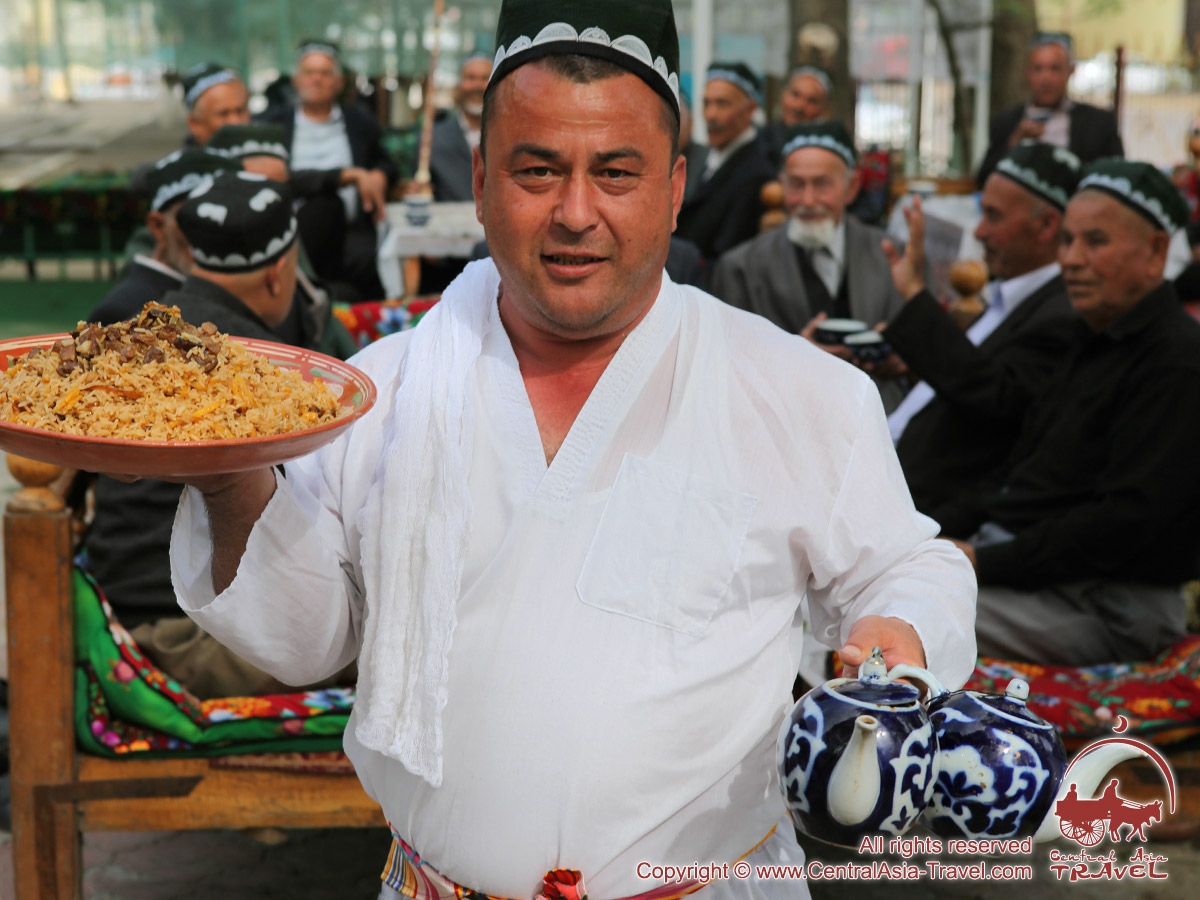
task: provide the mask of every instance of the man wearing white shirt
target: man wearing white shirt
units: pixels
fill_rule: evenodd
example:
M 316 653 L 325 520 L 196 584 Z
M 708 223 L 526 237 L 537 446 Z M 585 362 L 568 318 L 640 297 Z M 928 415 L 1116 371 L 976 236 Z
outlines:
M 974 236 L 983 246 L 992 281 L 987 289 L 988 308 L 964 335 L 924 286 L 923 278 L 909 276 L 913 266 L 922 264 L 923 224 L 918 202 L 908 216 L 913 229 L 905 259 L 896 258 L 892 274 L 906 303 L 883 333 L 886 339 L 920 381 L 889 417 L 889 427 L 917 509 L 930 510 L 968 490 L 1003 463 L 1017 436 L 1027 407 L 1064 357 L 1076 318 L 1067 297 L 1056 257 L 1062 213 L 1079 177 L 1079 162 L 1068 150 L 1027 142 L 1003 159 L 985 185 L 981 200 L 983 216 Z
M 493 257 L 469 265 L 418 329 L 379 341 L 355 360 L 380 386 L 379 404 L 337 441 L 286 468 L 196 480 L 180 507 L 172 551 L 175 580 L 184 609 L 289 681 L 360 658 L 359 698 L 344 743 L 366 788 L 382 805 L 397 838 L 386 884 L 420 898 L 461 895 L 631 897 L 663 886 L 638 876 L 638 862 L 801 861 L 774 774 L 775 746 L 798 663 L 800 603 L 807 594 L 817 634 L 855 666 L 878 643 L 890 662 L 924 662 L 954 686 L 973 668 L 973 581 L 965 558 L 911 507 L 874 388 L 865 377 L 802 340 L 665 277 L 662 270 L 686 178 L 678 150 L 678 46 L 671 3 L 622 0 L 566 5 L 539 0 L 505 0 L 473 173 L 476 204 Z M 658 897 L 803 898 L 802 881 L 674 883 Z

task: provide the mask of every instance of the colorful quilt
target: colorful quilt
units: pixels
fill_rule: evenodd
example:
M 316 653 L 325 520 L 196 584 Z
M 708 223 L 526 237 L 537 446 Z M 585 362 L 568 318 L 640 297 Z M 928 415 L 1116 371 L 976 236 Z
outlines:
M 402 300 L 389 300 L 352 304 L 334 303 L 333 314 L 344 326 L 358 346 L 362 348 L 384 336 L 411 329 L 419 322 L 422 316 L 440 300 L 439 295 Z
M 1152 737 L 1157 745 L 1181 741 L 1200 733 L 1200 635 L 1189 635 L 1151 661 L 1102 665 L 1079 668 L 1040 665 L 980 658 L 966 687 L 983 692 L 1000 694 L 1013 677 L 1020 677 L 1030 684 L 1029 708 L 1056 726 L 1068 743 L 1111 734 L 1121 715 L 1129 722 L 1128 733 Z
M 176 755 L 209 756 L 237 753 L 333 752 L 341 750 L 341 738 L 354 702 L 354 688 L 339 688 L 273 696 L 222 698 L 201 702 L 144 657 L 127 631 L 115 619 L 97 584 L 78 568 L 74 577 L 76 620 L 76 733 L 85 751 L 104 756 L 122 756 L 135 753 L 146 756 Z

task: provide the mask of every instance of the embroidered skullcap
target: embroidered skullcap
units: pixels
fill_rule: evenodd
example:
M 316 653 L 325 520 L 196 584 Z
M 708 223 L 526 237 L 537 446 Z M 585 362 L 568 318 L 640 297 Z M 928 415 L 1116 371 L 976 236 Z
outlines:
M 503 0 L 497 25 L 496 52 L 488 86 L 488 90 L 521 65 L 552 55 L 585 55 L 609 61 L 638 76 L 666 100 L 677 114 L 679 109 L 679 44 L 671 0 Z
M 1046 31 L 1038 31 L 1031 41 L 1030 50 L 1046 46 L 1060 46 L 1065 50 L 1069 59 L 1073 60 L 1073 40 L 1070 34 L 1064 32 Z
M 1089 189 L 1105 193 L 1137 212 L 1158 228 L 1172 234 L 1187 223 L 1189 212 L 1187 203 L 1170 179 L 1156 167 L 1148 163 L 1117 158 L 1106 158 L 1095 161 L 1086 168 L 1078 187 L 1077 192 Z
M 831 76 L 823 70 L 817 67 L 809 65 L 803 65 L 794 68 L 789 75 L 788 81 L 801 76 L 808 77 L 814 79 L 820 84 L 827 97 L 832 96 L 833 92 L 833 82 Z
M 263 123 L 225 125 L 213 134 L 206 145 L 207 149 L 220 155 L 239 160 L 249 157 L 262 156 L 270 156 L 288 162 L 290 158 L 286 143 L 286 132 L 283 126 Z
M 1014 148 L 998 163 L 995 172 L 1008 178 L 1060 210 L 1065 210 L 1067 203 L 1079 184 L 1082 167 L 1079 159 L 1067 149 L 1039 142 L 1025 141 Z
M 794 151 L 807 147 L 815 147 L 826 150 L 838 156 L 851 169 L 855 168 L 857 161 L 853 140 L 844 125 L 837 121 L 830 120 L 821 122 L 790 126 L 785 133 L 785 141 L 781 156 L 784 160 Z
M 707 69 L 706 82 L 721 80 L 732 84 L 760 105 L 762 101 L 762 90 L 761 81 L 745 64 L 738 62 L 713 62 Z
M 217 174 L 227 171 L 236 171 L 241 169 L 240 163 L 209 151 L 205 148 L 189 147 L 174 152 L 155 163 L 144 178 L 152 212 L 158 212 L 184 198 L 195 189 L 210 183 Z
M 188 242 L 197 265 L 205 269 L 229 273 L 246 272 L 262 268 L 278 260 L 297 241 L 297 221 L 294 215 L 292 194 L 287 184 L 245 171 L 216 177 L 212 182 L 192 192 L 177 214 L 177 222 Z
M 336 43 L 322 39 L 305 39 L 300 43 L 297 54 L 297 62 L 301 61 L 308 55 L 312 53 L 320 53 L 330 58 L 339 68 L 341 67 L 340 48 Z
M 231 68 L 210 62 L 198 64 L 183 74 L 180 79 L 184 92 L 184 104 L 187 109 L 191 110 L 203 94 L 217 85 L 241 80 L 239 74 Z

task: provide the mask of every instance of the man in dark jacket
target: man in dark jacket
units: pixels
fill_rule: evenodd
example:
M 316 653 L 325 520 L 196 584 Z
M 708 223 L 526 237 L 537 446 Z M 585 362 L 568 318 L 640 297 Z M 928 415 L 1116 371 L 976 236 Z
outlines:
M 190 147 L 174 152 L 148 167 L 143 181 L 151 205 L 146 217 L 146 228 L 153 241 L 148 253 L 135 255 L 119 280 L 88 317 L 88 321 L 107 325 L 134 316 L 148 302 L 157 302 L 169 291 L 177 289 L 192 267 L 191 251 L 176 221 L 176 213 L 190 192 L 222 172 L 241 169 L 240 163 L 198 147 Z
M 1084 665 L 1151 658 L 1186 634 L 1186 610 L 1178 585 L 1196 577 L 1200 548 L 1200 470 L 1194 459 L 1200 440 L 1200 326 L 1183 310 L 1163 274 L 1171 233 L 1186 224 L 1187 206 L 1167 176 L 1146 163 L 1102 159 L 1087 169 L 1064 217 L 1059 257 L 1067 292 L 1082 321 L 1061 372 L 1029 415 L 1002 480 L 933 511 L 945 534 L 955 538 L 976 567 L 979 585 L 976 629 L 979 653 L 1051 664 Z
M 685 199 L 678 216 L 677 236 L 694 242 L 709 265 L 729 249 L 757 235 L 763 210 L 759 191 L 774 175 L 751 119 L 760 102 L 761 89 L 758 78 L 742 63 L 714 63 L 708 71 L 704 97 L 704 112 L 708 133 L 709 152 L 706 167 L 693 191 Z
M 1124 149 L 1113 112 L 1070 100 L 1067 95 L 1068 82 L 1074 68 L 1070 35 L 1058 33 L 1041 33 L 1033 40 L 1025 72 L 1031 95 L 1028 102 L 996 115 L 991 119 L 988 150 L 976 178 L 981 189 L 1000 160 L 1024 140 L 1034 140 L 1069 149 L 1085 164 L 1104 157 L 1124 157 Z
M 291 185 L 301 204 L 298 214 L 304 243 L 321 278 L 353 285 L 363 300 L 381 299 L 385 294 L 376 269 L 377 224 L 385 218 L 387 193 L 398 174 L 383 145 L 381 128 L 365 110 L 337 102 L 345 82 L 336 46 L 324 41 L 308 41 L 301 45 L 294 81 L 298 98 L 296 108 L 276 108 L 261 118 L 283 125 L 291 158 Z
M 90 567 L 122 623 L 129 627 L 143 652 L 166 673 L 201 698 L 292 691 L 217 643 L 180 613 L 171 582 L 169 552 L 171 529 L 182 486 L 150 479 L 130 483 L 99 475 L 95 487 L 95 519 L 84 541 Z M 196 325 L 211 321 L 222 333 L 277 342 L 275 331 L 288 315 L 294 292 L 298 229 L 288 185 L 241 171 L 211 179 L 181 204 L 176 217 L 194 256 L 194 269 L 177 289 L 162 297 L 163 304 L 178 306 L 185 320 Z
M 914 503 L 925 512 L 976 488 L 1005 460 L 1018 436 L 1027 409 L 1060 365 L 1072 341 L 1078 319 L 1069 302 L 1057 260 L 1058 239 L 1065 208 L 1079 181 L 1080 163 L 1068 150 L 1030 142 L 1015 149 L 989 178 L 982 196 L 983 216 L 974 236 L 983 244 L 991 282 L 986 313 L 964 333 L 932 295 L 923 288 L 922 217 L 918 204 L 910 217 L 910 241 L 903 260 L 893 256 L 893 278 L 905 302 L 883 335 L 920 381 L 888 419 Z

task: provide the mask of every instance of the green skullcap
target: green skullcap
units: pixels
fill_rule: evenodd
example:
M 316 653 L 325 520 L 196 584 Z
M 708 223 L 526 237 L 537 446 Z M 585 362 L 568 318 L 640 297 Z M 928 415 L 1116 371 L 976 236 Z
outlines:
M 853 140 L 844 125 L 836 121 L 821 122 L 792 126 L 785 131 L 785 141 L 781 156 L 784 160 L 794 151 L 808 147 L 816 147 L 833 153 L 843 160 L 849 168 L 854 169 L 857 163 Z
M 488 90 L 519 66 L 552 55 L 585 55 L 609 61 L 637 75 L 665 99 L 678 115 L 679 105 L 679 46 L 671 0 L 502 0 L 495 41 L 497 48 Z
M 183 74 L 180 79 L 181 85 L 184 91 L 184 104 L 190 111 L 205 92 L 218 85 L 241 80 L 239 74 L 231 68 L 215 63 L 202 63 L 193 67 Z
M 1081 169 L 1080 160 L 1067 149 L 1039 142 L 1027 141 L 1021 143 L 999 162 L 994 172 L 1010 179 L 1060 210 L 1065 210 L 1067 203 L 1079 184 Z
M 1104 192 L 1139 213 L 1156 227 L 1172 234 L 1187 223 L 1189 212 L 1187 203 L 1170 179 L 1156 167 L 1148 163 L 1115 158 L 1105 158 L 1094 162 L 1086 169 L 1077 191 L 1088 189 Z

